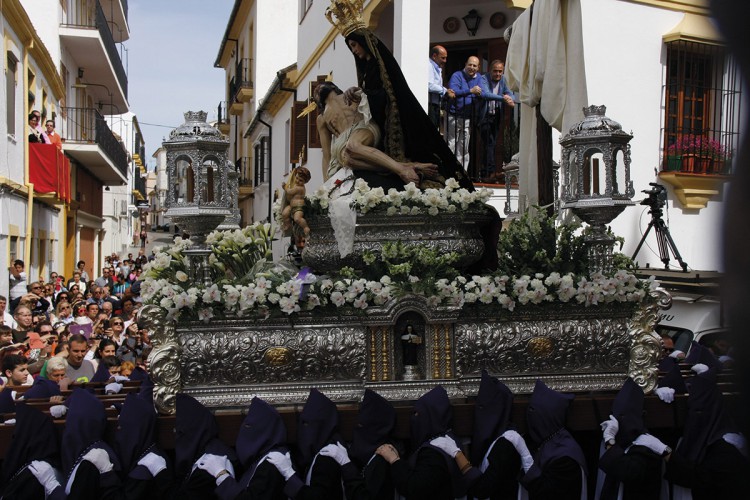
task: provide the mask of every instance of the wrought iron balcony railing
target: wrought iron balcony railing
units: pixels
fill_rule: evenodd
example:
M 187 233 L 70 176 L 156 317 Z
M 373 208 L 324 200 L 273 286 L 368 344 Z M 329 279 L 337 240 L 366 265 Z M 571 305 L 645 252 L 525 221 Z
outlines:
M 65 143 L 72 142 L 79 143 L 96 144 L 123 176 L 127 179 L 127 154 L 121 143 L 117 140 L 101 114 L 95 108 L 76 108 L 66 107 L 61 109 L 61 116 L 64 117 L 61 130 L 61 135 Z
M 67 7 L 67 14 L 61 26 L 76 28 L 96 28 L 99 33 L 119 84 L 126 98 L 128 94 L 128 81 L 126 72 L 119 54 L 110 28 L 100 3 L 98 0 L 94 4 L 89 0 L 68 0 Z M 123 8 L 127 11 L 127 3 L 123 2 Z

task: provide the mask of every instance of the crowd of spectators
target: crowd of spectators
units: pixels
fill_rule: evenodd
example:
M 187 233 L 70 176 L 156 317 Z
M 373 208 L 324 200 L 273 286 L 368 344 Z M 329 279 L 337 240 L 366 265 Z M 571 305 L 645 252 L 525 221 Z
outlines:
M 0 296 L 0 364 L 2 368 L 2 385 L 31 385 L 36 377 L 46 377 L 66 388 L 72 384 L 89 382 L 102 362 L 110 366 L 110 372 L 122 376 L 138 366 L 144 367 L 150 347 L 148 331 L 137 322 L 137 313 L 141 305 L 139 276 L 148 259 L 142 251 L 135 259 L 131 253 L 121 259 L 115 254 L 106 257 L 100 276 L 92 278 L 87 274 L 85 261 L 79 261 L 72 276 L 68 279 L 56 272 L 51 272 L 47 282 L 43 276 L 37 281 L 28 283 L 23 260 L 16 260 L 9 269 L 9 297 Z

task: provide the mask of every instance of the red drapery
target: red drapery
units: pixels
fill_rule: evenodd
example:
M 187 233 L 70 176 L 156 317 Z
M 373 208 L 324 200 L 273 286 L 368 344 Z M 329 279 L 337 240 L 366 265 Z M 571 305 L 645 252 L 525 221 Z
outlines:
M 70 162 L 64 154 L 53 145 L 47 144 L 29 143 L 29 181 L 34 184 L 34 191 L 38 193 L 56 193 L 59 199 L 71 202 Z

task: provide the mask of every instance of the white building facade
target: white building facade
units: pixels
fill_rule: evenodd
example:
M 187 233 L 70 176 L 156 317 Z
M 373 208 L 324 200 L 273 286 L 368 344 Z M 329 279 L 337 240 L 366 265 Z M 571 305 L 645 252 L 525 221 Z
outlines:
M 583 55 L 589 104 L 607 105 L 607 115 L 633 133 L 631 178 L 639 201 L 651 181 L 666 185 L 669 194 L 664 217 L 684 260 L 694 270 L 721 270 L 719 239 L 723 199 L 731 184 L 731 171 L 725 164 L 737 146 L 746 107 L 740 108 L 743 86 L 711 23 L 705 0 L 658 1 L 650 0 L 581 0 Z M 254 88 L 253 101 L 260 113 L 243 114 L 241 122 L 250 124 L 229 134 L 234 148 L 241 144 L 253 177 L 253 209 L 242 223 L 266 219 L 269 205 L 292 165 L 305 164 L 313 175 L 307 191 L 311 191 L 322 182 L 322 153 L 315 137 L 314 113 L 300 120 L 296 114 L 308 104 L 313 84 L 329 77 L 343 89 L 356 84 L 354 60 L 341 35 L 327 22 L 324 13 L 330 2 L 299 0 L 296 4 L 296 36 L 280 36 L 281 19 L 267 21 L 274 28 L 265 43 L 273 46 L 274 54 L 284 54 L 296 39 L 295 53 L 290 66 L 279 57 L 276 76 L 265 95 L 260 84 Z M 365 20 L 382 41 L 392 49 L 417 99 L 426 103 L 429 47 L 439 43 L 447 48 L 449 56 L 444 75 L 446 83 L 453 71 L 462 69 L 468 55 L 478 55 L 483 73 L 493 59 L 506 59 L 507 45 L 502 34 L 532 2 L 527 0 L 485 1 L 413 0 L 372 0 L 365 3 Z M 684 160 L 677 165 L 672 158 L 673 144 L 694 137 L 719 142 L 723 150 L 711 165 L 692 167 Z M 625 238 L 624 254 L 632 254 L 650 220 L 646 206 L 630 207 L 612 223 L 614 233 Z M 259 17 L 252 32 L 247 32 L 248 23 L 231 23 L 221 49 L 225 51 L 229 39 L 252 33 L 256 47 L 263 47 Z M 636 259 L 641 266 L 662 267 L 654 235 L 650 235 Z M 472 8 L 482 17 L 476 35 L 468 34 L 461 20 Z M 560 162 L 559 131 L 553 131 L 553 160 Z M 233 16 L 247 3 L 258 10 L 265 2 L 238 2 Z M 253 80 L 267 82 L 268 74 L 257 74 Z M 276 253 L 281 254 L 284 243 L 279 241 Z M 674 258 L 670 266 L 678 268 Z

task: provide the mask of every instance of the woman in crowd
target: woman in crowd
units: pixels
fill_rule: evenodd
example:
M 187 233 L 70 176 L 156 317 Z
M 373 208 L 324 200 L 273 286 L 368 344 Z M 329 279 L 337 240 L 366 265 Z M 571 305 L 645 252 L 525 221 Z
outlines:
M 54 313 L 50 316 L 50 320 L 53 325 L 59 323 L 68 324 L 72 323 L 74 319 L 72 307 L 70 303 L 66 301 L 60 301 L 57 305 Z

